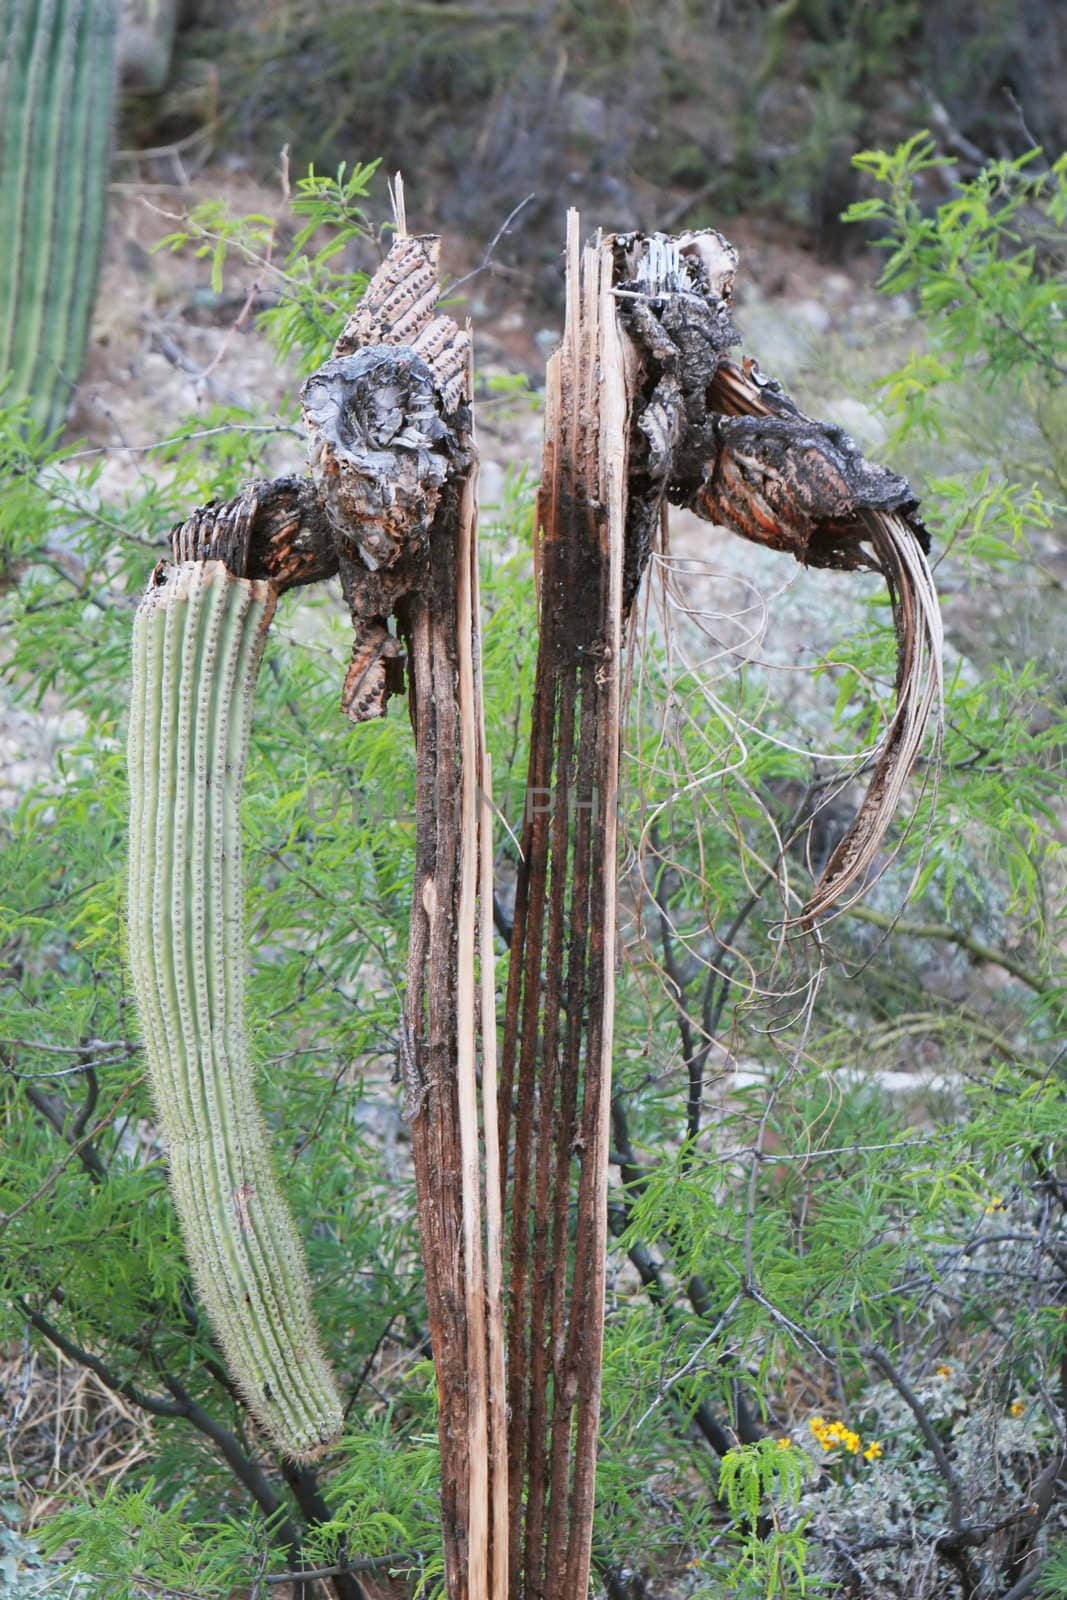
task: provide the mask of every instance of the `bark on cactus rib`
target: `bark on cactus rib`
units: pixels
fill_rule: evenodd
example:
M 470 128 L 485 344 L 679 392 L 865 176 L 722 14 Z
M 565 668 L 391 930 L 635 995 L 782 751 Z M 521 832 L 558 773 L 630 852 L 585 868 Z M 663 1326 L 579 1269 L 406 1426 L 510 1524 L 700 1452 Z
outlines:
M 143 1028 L 146 1058 L 167 1155 L 173 1196 L 198 1289 L 233 1376 L 256 1419 L 283 1453 L 298 1460 L 314 1455 L 341 1430 L 343 1409 L 316 1333 L 302 1248 L 272 1171 L 267 1133 L 255 1099 L 252 1067 L 243 1030 L 244 950 L 239 806 L 251 719 L 252 696 L 277 591 L 270 582 L 235 577 L 221 561 L 207 560 L 157 570 L 136 616 L 129 752 L 131 823 L 129 871 L 129 942 L 131 974 Z

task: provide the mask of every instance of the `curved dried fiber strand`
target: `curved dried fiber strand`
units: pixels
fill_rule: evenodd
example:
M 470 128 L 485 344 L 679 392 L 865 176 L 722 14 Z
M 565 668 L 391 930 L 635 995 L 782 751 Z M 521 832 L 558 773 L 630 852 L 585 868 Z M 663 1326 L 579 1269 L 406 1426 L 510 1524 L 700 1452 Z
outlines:
M 787 926 L 810 928 L 816 920 L 844 911 L 869 888 L 869 878 L 932 723 L 933 727 L 933 780 L 936 785 L 943 730 L 943 625 L 927 553 L 929 541 L 907 483 L 884 469 L 866 464 L 853 442 L 836 430 L 838 446 L 844 441 L 846 482 L 837 491 L 842 498 L 836 515 L 826 515 L 826 508 L 808 506 L 798 514 L 796 528 L 783 524 L 776 537 L 766 538 L 747 530 L 744 519 L 727 515 L 728 524 L 746 536 L 790 550 L 805 564 L 852 570 L 871 567 L 881 572 L 890 593 L 897 643 L 896 706 L 860 807 L 801 911 Z M 711 391 L 714 404 L 729 418 L 797 417 L 810 445 L 824 427 L 802 416 L 777 386 L 762 377 L 754 364 L 723 361 L 717 367 Z M 830 482 L 795 485 L 799 489 L 835 491 Z M 832 434 L 827 441 L 829 457 L 841 465 Z
M 897 705 L 861 805 L 847 831 L 831 855 L 799 918 L 804 926 L 836 909 L 841 913 L 868 888 L 867 875 L 877 858 L 909 777 L 919 757 L 931 719 L 935 725 L 933 780 L 936 785 L 943 721 L 943 627 L 933 578 L 926 555 L 909 522 L 896 513 L 868 513 L 871 543 L 890 592 L 898 642 Z M 845 893 L 858 882 L 856 894 L 846 901 Z
M 135 621 L 133 694 L 129 746 L 131 805 L 129 945 L 131 969 L 176 1207 L 198 1288 L 235 1380 L 257 1420 L 284 1454 L 307 1459 L 341 1430 L 341 1404 L 315 1330 L 303 1251 L 272 1172 L 267 1132 L 254 1098 L 253 1072 L 243 1029 L 243 927 L 239 803 L 249 738 L 253 691 L 276 594 L 272 584 L 234 577 L 220 561 L 181 562 L 151 584 Z

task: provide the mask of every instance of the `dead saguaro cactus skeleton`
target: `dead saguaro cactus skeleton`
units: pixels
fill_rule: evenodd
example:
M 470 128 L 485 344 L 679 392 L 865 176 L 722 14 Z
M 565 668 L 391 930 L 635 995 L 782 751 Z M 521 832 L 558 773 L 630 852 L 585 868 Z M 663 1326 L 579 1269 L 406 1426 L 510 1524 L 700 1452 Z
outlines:
M 505 1597 L 506 1519 L 501 1190 L 496 1158 L 495 1037 L 489 782 L 476 647 L 477 588 L 476 511 L 469 333 L 434 312 L 438 291 L 436 239 L 399 238 L 325 365 L 303 387 L 314 477 L 333 530 L 356 639 L 342 699 L 354 720 L 381 713 L 388 695 L 403 684 L 404 650 L 416 747 L 416 853 L 406 994 L 400 1044 L 407 1118 L 410 1123 L 430 1330 L 438 1379 L 442 1519 L 448 1596 Z M 475 1048 L 480 1032 L 482 1059 L 481 1133 Z
M 171 533 L 174 564 L 158 566 L 137 616 L 130 740 L 131 819 L 129 937 L 131 968 L 175 1199 L 197 1284 L 231 1369 L 254 1415 L 284 1454 L 302 1458 L 340 1430 L 341 1407 L 318 1347 L 300 1246 L 274 1179 L 242 1037 L 243 957 L 238 807 L 256 673 L 275 600 L 286 589 L 339 574 L 355 637 L 341 704 L 353 721 L 379 715 L 408 682 L 417 748 L 417 847 L 407 997 L 399 1027 L 441 1410 L 443 1524 L 449 1594 L 504 1594 L 505 1506 L 490 1520 L 490 1476 L 505 1473 L 501 1188 L 497 1157 L 489 779 L 476 662 L 477 579 L 469 334 L 436 313 L 438 240 L 401 236 L 376 275 L 328 361 L 303 387 L 313 477 L 254 484 L 227 506 L 204 506 Z M 484 1133 L 480 1135 L 475 1051 L 481 1005 Z M 487 1154 L 484 1205 L 480 1136 Z
M 565 338 L 549 365 L 535 556 L 540 634 L 527 792 L 497 1090 L 489 772 L 479 674 L 475 471 L 469 334 L 437 311 L 437 240 L 400 234 L 326 362 L 303 386 L 312 477 L 254 484 L 228 505 L 201 508 L 171 534 L 174 565 L 159 564 L 137 618 L 131 731 L 130 962 L 176 1201 L 200 1292 L 249 1408 L 285 1454 L 312 1454 L 340 1425 L 340 1408 L 314 1333 L 301 1250 L 273 1176 L 242 1037 L 242 923 L 238 807 L 256 671 L 274 603 L 287 588 L 339 574 L 355 635 L 341 705 L 355 722 L 384 714 L 389 697 L 407 688 L 416 746 L 416 847 L 406 991 L 398 1032 L 438 1394 L 445 1577 L 448 1600 L 584 1600 L 589 1591 L 602 1350 L 614 999 L 621 668 L 625 622 L 672 503 L 815 566 L 880 570 L 890 589 L 898 641 L 898 701 L 865 801 L 798 920 L 809 925 L 862 886 L 940 697 L 940 624 L 915 502 L 904 480 L 866 463 L 847 435 L 805 417 L 752 362 L 734 360 L 730 302 L 737 255 L 719 233 L 605 236 L 582 248 L 577 215 L 568 217 Z
M 574 213 L 568 229 L 566 319 L 562 348 L 549 364 L 537 555 L 540 636 L 527 793 L 532 797 L 522 837 L 502 1052 L 501 1156 L 512 1155 L 508 1349 L 510 1597 L 523 1600 L 585 1600 L 589 1582 L 603 1322 L 615 947 L 616 813 L 620 748 L 620 664 L 625 620 L 671 503 L 689 507 L 743 536 L 789 552 L 807 565 L 881 570 L 891 590 L 898 638 L 898 706 L 863 805 L 800 916 L 804 925 L 829 911 L 873 861 L 940 695 L 940 623 L 914 498 L 905 481 L 866 462 L 846 434 L 802 416 L 778 386 L 729 356 L 738 340 L 729 315 L 737 253 L 714 229 L 672 238 L 636 234 L 608 236 L 582 249 Z

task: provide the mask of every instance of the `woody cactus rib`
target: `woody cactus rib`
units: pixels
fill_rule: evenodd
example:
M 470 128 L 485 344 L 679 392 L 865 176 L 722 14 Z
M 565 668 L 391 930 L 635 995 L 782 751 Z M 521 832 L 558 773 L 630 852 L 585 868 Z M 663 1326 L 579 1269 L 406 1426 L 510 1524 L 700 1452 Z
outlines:
M 220 560 L 197 560 L 157 570 L 136 616 L 129 744 L 131 815 L 129 882 L 129 962 L 144 1035 L 145 1053 L 167 1156 L 174 1199 L 198 1288 L 233 1377 L 256 1419 L 285 1456 L 308 1458 L 341 1431 L 341 1402 L 317 1338 L 301 1244 L 272 1172 L 267 1133 L 254 1096 L 253 1070 L 244 1034 L 243 913 L 239 804 L 249 738 L 253 691 L 276 595 L 274 584 L 234 576 Z

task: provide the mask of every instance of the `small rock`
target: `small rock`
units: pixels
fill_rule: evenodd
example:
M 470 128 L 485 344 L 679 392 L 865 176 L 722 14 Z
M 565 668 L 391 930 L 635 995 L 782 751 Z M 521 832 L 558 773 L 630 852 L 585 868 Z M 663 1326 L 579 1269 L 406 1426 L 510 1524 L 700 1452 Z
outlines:
M 854 295 L 855 289 L 852 279 L 840 272 L 830 272 L 825 275 L 822 281 L 822 287 L 825 294 L 832 299 L 840 299 L 849 298 Z
M 583 136 L 599 144 L 605 140 L 607 132 L 606 106 L 603 99 L 576 90 L 564 96 L 562 109 L 566 128 L 571 135 Z

